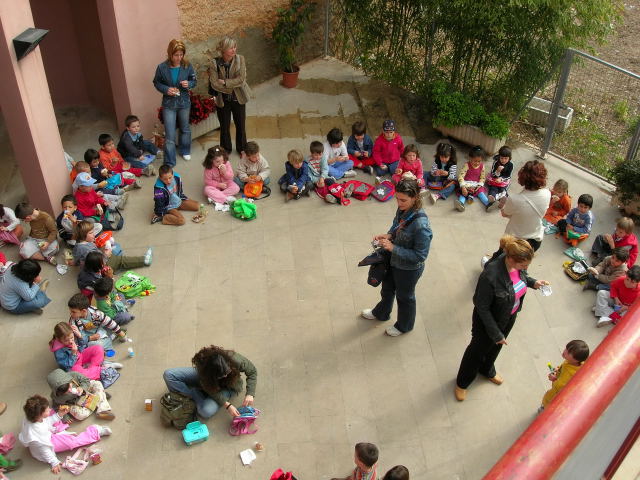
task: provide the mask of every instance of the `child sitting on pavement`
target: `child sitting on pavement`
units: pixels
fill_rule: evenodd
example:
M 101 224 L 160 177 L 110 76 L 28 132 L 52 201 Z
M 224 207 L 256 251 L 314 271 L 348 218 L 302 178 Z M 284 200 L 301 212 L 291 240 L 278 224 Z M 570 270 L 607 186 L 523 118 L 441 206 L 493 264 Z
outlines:
M 70 246 L 74 246 L 76 242 L 74 235 L 77 224 L 85 218 L 83 214 L 77 210 L 77 202 L 74 196 L 69 194 L 62 197 L 61 202 L 62 211 L 56 219 L 56 225 L 58 229 L 58 236 L 62 239 Z M 98 235 L 102 231 L 103 227 L 101 223 L 93 223 L 94 237 Z
M 81 421 L 89 417 L 95 409 L 97 419 L 110 421 L 115 419 L 105 391 L 102 383 L 97 380 L 92 380 L 81 373 L 73 371 L 67 372 L 59 368 L 52 371 L 47 377 L 47 381 L 51 389 L 51 397 L 54 408 L 58 409 L 61 406 L 65 405 L 69 407 L 69 414 L 73 419 Z M 97 403 L 84 406 L 86 400 L 92 400 L 89 395 L 97 397 Z
M 204 180 L 204 193 L 209 203 L 229 204 L 236 200 L 235 195 L 239 192 L 240 188 L 233 180 L 233 170 L 228 158 L 228 153 L 219 145 L 209 148 L 203 163 L 204 170 L 203 174 Z
M 90 252 L 101 252 L 94 242 L 95 238 L 93 225 L 89 222 L 84 220 L 78 223 L 75 232 L 76 244 L 73 249 L 73 265 L 83 265 L 86 257 Z M 101 253 L 105 256 L 107 264 L 114 271 L 123 270 L 127 270 L 145 266 L 150 266 L 153 260 L 153 249 L 149 247 L 144 256 L 131 256 L 115 255 L 108 247 Z
M 469 160 L 458 172 L 458 181 L 460 192 L 454 203 L 457 210 L 461 212 L 465 211 L 465 204 L 471 197 L 477 197 L 486 208 L 490 203 L 486 194 L 485 181 L 484 158 L 484 150 L 479 146 L 473 146 L 469 153 Z
M 126 128 L 122 133 L 118 144 L 117 149 L 125 161 L 129 163 L 131 167 L 143 169 L 148 165 L 144 162 L 145 158 L 144 154 L 147 152 L 152 155 L 156 156 L 158 152 L 158 148 L 151 142 L 144 139 L 141 133 L 140 121 L 138 117 L 134 115 L 128 115 L 125 119 L 125 124 Z
M 335 179 L 354 177 L 357 174 L 352 170 L 354 162 L 349 159 L 346 146 L 343 140 L 343 135 L 341 130 L 337 128 L 333 128 L 326 134 L 326 140 L 323 145 L 324 149 L 324 156 L 326 157 L 329 168 L 329 175 Z
M 91 301 L 93 297 L 95 283 L 104 276 L 113 276 L 113 270 L 104 263 L 104 255 L 98 251 L 92 251 L 87 254 L 83 265 L 78 274 L 77 281 L 77 285 L 81 293 L 87 297 Z
M 80 335 L 76 335 L 73 328 L 68 323 L 60 322 L 54 326 L 54 331 L 53 336 L 49 343 L 49 349 L 53 353 L 58 367 L 65 371 L 74 371 L 79 372 L 93 380 L 100 380 L 104 356 L 104 349 L 102 345 L 95 344 L 90 346 L 87 345 L 87 341 Z
M 429 195 L 431 203 L 435 205 L 438 199 L 446 200 L 450 194 L 454 192 L 456 186 L 457 176 L 457 159 L 456 150 L 454 146 L 448 143 L 443 142 L 438 144 L 434 158 L 434 162 L 429 172 L 425 174 L 424 178 L 428 188 L 436 190 Z
M 625 275 L 627 270 L 627 262 L 629 254 L 628 250 L 621 248 L 615 248 L 610 256 L 607 257 L 595 267 L 588 267 L 588 276 L 582 290 L 610 290 L 610 283 L 617 278 Z
M 52 472 L 57 475 L 61 473 L 61 463 L 57 458 L 56 453 L 92 444 L 99 441 L 101 437 L 111 435 L 111 428 L 95 425 L 91 425 L 79 434 L 65 434 L 64 430 L 69 426 L 62 422 L 62 417 L 69 411 L 69 407 L 60 407 L 57 413 L 52 410 L 47 399 L 39 395 L 35 395 L 27 399 L 23 408 L 25 413 L 21 431 L 18 437 L 23 446 L 27 448 L 35 459 L 49 464 Z
M 492 211 L 500 206 L 499 200 L 506 197 L 508 188 L 510 184 L 512 171 L 513 171 L 512 154 L 512 149 L 505 145 L 500 148 L 497 155 L 493 156 L 493 163 L 489 174 L 486 181 L 487 187 L 487 192 L 489 203 L 486 207 L 487 211 Z
M 149 177 L 155 175 L 155 169 L 152 163 L 143 168 L 138 168 L 132 167 L 129 163 L 125 161 L 116 148 L 115 143 L 111 135 L 107 134 L 99 134 L 98 141 L 101 147 L 99 151 L 100 162 L 112 173 L 121 173 L 126 178 L 134 178 L 143 175 Z
M 419 153 L 417 146 L 413 144 L 410 144 L 405 147 L 398 165 L 392 177 L 392 181 L 395 185 L 403 178 L 409 177 L 410 178 L 414 176 L 420 188 L 421 193 L 426 193 L 423 168 Z
M 14 211 L 0 203 L 0 247 L 8 243 L 11 244 L 19 245 L 21 236 L 24 232 L 19 220 L 16 216 Z
M 182 181 L 180 175 L 173 171 L 172 167 L 167 164 L 163 164 L 159 169 L 159 175 L 154 187 L 154 214 L 151 221 L 151 225 L 160 222 L 165 225 L 172 225 L 179 226 L 184 225 L 185 219 L 179 210 L 194 211 L 199 211 L 199 204 L 197 201 L 190 199 L 184 194 Z
M 135 316 L 128 312 L 128 306 L 135 305 L 135 300 L 131 299 L 127 300 L 123 295 L 115 290 L 114 285 L 113 277 L 108 276 L 104 276 L 94 283 L 94 292 L 96 300 L 96 305 L 98 309 L 106 315 L 114 320 L 120 325 L 125 325 L 135 319 Z
M 121 343 L 126 341 L 126 331 L 122 330 L 115 320 L 107 316 L 96 308 L 91 306 L 88 299 L 79 292 L 70 298 L 68 302 L 69 313 L 70 313 L 69 323 L 76 338 L 81 339 L 87 346 L 98 345 L 105 350 L 111 349 L 112 345 L 111 340 L 111 336 L 116 335 Z M 110 364 L 115 367 L 118 364 Z
M 121 195 L 125 192 L 134 189 L 138 189 L 142 188 L 142 183 L 134 178 L 126 177 L 121 174 L 113 174 L 101 161 L 99 153 L 94 149 L 86 149 L 84 156 L 84 161 L 90 165 L 90 171 L 91 177 L 95 179 L 97 183 L 107 182 L 105 186 L 99 190 L 105 193 L 110 194 Z
M 314 184 L 316 188 L 321 188 L 325 186 L 331 186 L 335 181 L 329 177 L 329 168 L 326 157 L 324 154 L 324 145 L 318 141 L 312 141 L 310 145 L 310 154 L 305 161 L 308 167 L 308 173 L 310 181 Z
M 309 168 L 303 157 L 302 153 L 298 150 L 290 150 L 287 155 L 287 162 L 285 162 L 285 173 L 278 181 L 281 190 L 285 195 L 285 203 L 292 199 L 298 200 L 303 194 L 309 196 L 310 192 L 313 187 L 309 174 Z
M 606 256 L 611 254 L 612 250 L 617 247 L 626 248 L 629 252 L 629 258 L 626 265 L 630 268 L 635 264 L 638 254 L 638 241 L 636 236 L 633 232 L 635 227 L 634 221 L 628 217 L 622 217 L 617 221 L 615 230 L 613 234 L 601 234 L 596 237 L 591 249 L 591 263 L 593 267 L 603 260 Z
M 571 209 L 571 198 L 569 195 L 569 187 L 567 182 L 560 178 L 554 185 L 551 190 L 551 194 L 552 194 L 549 206 L 543 218 L 548 224 L 556 225 L 560 219 L 564 219 Z
M 270 168 L 268 162 L 260 152 L 259 146 L 255 141 L 251 141 L 246 144 L 245 154 L 240 160 L 237 167 L 234 181 L 242 190 L 247 182 L 248 183 L 263 181 L 263 185 L 268 185 L 270 181 Z
M 59 249 L 57 239 L 57 230 L 55 222 L 51 215 L 46 212 L 36 209 L 29 204 L 24 202 L 18 204 L 15 209 L 16 217 L 30 224 L 30 230 L 29 234 L 22 242 L 20 246 L 20 256 L 24 259 L 30 259 L 42 261 L 46 261 L 53 265 L 57 265 L 56 255 Z
M 560 391 L 561 391 L 582 366 L 589 356 L 589 347 L 583 340 L 572 340 L 566 346 L 562 354 L 564 360 L 562 364 L 554 369 L 553 372 L 549 373 L 548 378 L 552 383 L 552 387 L 547 391 L 543 397 L 541 406 L 537 412 L 540 412 L 546 408 Z
M 632 266 L 627 272 L 625 276 L 613 280 L 610 285 L 610 290 L 598 290 L 596 296 L 596 302 L 593 308 L 595 315 L 599 318 L 596 326 L 601 327 L 611 324 L 617 324 L 626 313 L 631 305 L 637 300 L 640 295 L 640 266 Z
M 376 175 L 381 176 L 387 174 L 393 175 L 400 160 L 401 155 L 404 150 L 404 146 L 402 138 L 396 131 L 396 125 L 394 120 L 388 119 L 383 122 L 382 133 L 375 139 L 372 156 L 374 163 L 374 168 Z
M 570 211 L 565 218 L 558 221 L 556 225 L 557 226 L 559 235 L 565 236 L 565 241 L 575 247 L 581 241 L 587 238 L 591 231 L 595 218 L 592 211 L 593 201 L 593 197 L 589 194 L 583 194 L 578 197 L 577 206 Z
M 374 144 L 372 139 L 366 132 L 366 124 L 361 121 L 356 121 L 352 126 L 352 133 L 347 142 L 347 151 L 349 158 L 354 164 L 354 168 L 359 168 L 367 173 L 372 174 L 375 163 L 372 157 Z
M 342 479 L 334 478 L 331 480 L 375 480 L 377 476 L 377 464 L 379 453 L 377 446 L 371 443 L 366 443 L 362 442 L 355 445 L 354 460 L 356 466 L 351 475 Z

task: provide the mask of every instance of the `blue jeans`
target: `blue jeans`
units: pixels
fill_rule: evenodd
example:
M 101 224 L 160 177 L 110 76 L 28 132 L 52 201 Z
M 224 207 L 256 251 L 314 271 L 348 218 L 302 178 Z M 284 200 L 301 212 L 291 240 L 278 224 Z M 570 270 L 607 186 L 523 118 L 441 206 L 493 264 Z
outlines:
M 165 370 L 163 377 L 169 391 L 181 393 L 193 399 L 196 404 L 198 414 L 203 418 L 207 419 L 216 414 L 220 407 L 201 387 L 199 381 L 197 372 L 194 367 L 178 367 Z M 227 390 L 222 390 L 221 393 L 227 400 L 231 397 L 231 392 Z
M 189 122 L 190 108 L 170 109 L 165 107 L 163 110 L 163 119 L 165 130 L 164 163 L 174 167 L 176 164 L 176 127 L 180 129 L 179 149 L 181 155 L 186 155 L 190 154 L 191 142 L 191 131 Z
M 372 312 L 375 317 L 383 322 L 390 318 L 391 313 L 395 299 L 398 305 L 397 322 L 393 325 L 400 331 L 405 333 L 413 329 L 415 321 L 416 309 L 415 287 L 424 270 L 424 265 L 415 270 L 403 270 L 391 266 L 388 270 L 382 282 L 381 293 L 381 299 Z
M 347 161 L 335 162 L 329 165 L 328 169 L 329 175 L 337 179 L 342 178 L 345 172 L 352 169 L 354 164 L 352 160 L 345 160 Z
M 388 168 L 388 170 L 385 170 L 375 164 L 373 167 L 375 171 L 376 175 L 381 176 L 386 174 L 393 175 L 398 166 L 399 162 L 400 161 L 397 161 L 389 164 L 385 164 Z
M 245 188 L 244 187 L 245 183 L 240 180 L 239 177 L 235 176 L 233 179 L 234 183 L 235 183 L 240 187 L 241 191 Z M 270 177 L 267 177 L 267 178 L 263 180 L 263 185 L 269 185 L 270 181 Z
M 16 314 L 22 314 L 31 312 L 39 308 L 43 308 L 52 301 L 48 298 L 44 292 L 38 291 L 35 297 L 31 300 L 21 300 L 17 307 L 13 310 L 7 310 L 11 313 Z
M 483 192 L 481 192 L 475 196 L 483 203 L 483 205 L 487 206 L 489 202 L 487 195 Z M 463 205 L 467 201 L 467 197 L 463 196 L 464 195 L 459 195 L 458 199 Z
M 454 190 L 455 188 L 455 183 L 453 183 L 439 191 L 434 192 L 438 194 L 444 201 Z
M 129 163 L 130 163 L 131 167 L 136 168 L 145 169 L 146 165 L 138 160 L 137 157 L 125 156 L 124 160 Z M 147 140 L 143 140 L 143 151 L 156 155 L 159 149 L 151 142 Z

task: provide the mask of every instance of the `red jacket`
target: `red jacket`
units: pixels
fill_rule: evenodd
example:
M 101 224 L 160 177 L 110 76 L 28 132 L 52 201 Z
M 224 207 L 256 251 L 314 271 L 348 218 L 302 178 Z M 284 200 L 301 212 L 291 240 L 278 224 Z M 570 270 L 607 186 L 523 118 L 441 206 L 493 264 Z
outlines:
M 615 247 L 630 247 L 629 252 L 629 257 L 627 263 L 628 268 L 631 268 L 635 263 L 637 259 L 638 255 L 638 241 L 636 236 L 632 233 L 626 235 L 619 239 L 616 239 L 614 234 L 614 243 Z
M 106 201 L 96 193 L 93 189 L 88 192 L 83 192 L 78 189 L 74 195 L 76 199 L 77 203 L 77 209 L 86 217 L 99 215 L 95 207 L 99 204 L 105 206 L 107 205 Z
M 390 164 L 399 161 L 404 149 L 403 141 L 400 135 L 396 132 L 394 139 L 387 141 L 382 132 L 376 139 L 374 144 L 372 157 L 376 165 L 379 166 L 383 163 Z

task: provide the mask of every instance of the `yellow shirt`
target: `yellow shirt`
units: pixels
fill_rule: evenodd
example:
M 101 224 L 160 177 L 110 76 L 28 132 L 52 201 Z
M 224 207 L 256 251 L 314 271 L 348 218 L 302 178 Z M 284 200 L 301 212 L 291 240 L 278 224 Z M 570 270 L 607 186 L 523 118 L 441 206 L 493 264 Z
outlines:
M 542 406 L 546 408 L 560 391 L 570 380 L 582 365 L 574 365 L 570 364 L 565 360 L 561 365 L 556 380 L 552 384 L 551 389 L 546 392 L 542 400 Z

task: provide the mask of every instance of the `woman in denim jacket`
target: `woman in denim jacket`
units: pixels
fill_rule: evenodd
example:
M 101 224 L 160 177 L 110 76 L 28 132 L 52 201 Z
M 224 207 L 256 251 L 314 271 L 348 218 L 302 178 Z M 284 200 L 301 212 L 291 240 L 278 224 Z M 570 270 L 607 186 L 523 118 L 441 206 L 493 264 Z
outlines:
M 167 50 L 167 60 L 158 65 L 154 76 L 153 83 L 156 89 L 163 94 L 162 103 L 162 113 L 165 130 L 164 163 L 174 167 L 176 163 L 176 147 L 175 143 L 176 125 L 181 131 L 179 145 L 181 155 L 186 161 L 190 160 L 191 134 L 189 119 L 191 106 L 189 91 L 196 86 L 197 81 L 195 72 L 192 66 L 185 58 L 186 47 L 182 41 L 174 39 L 169 42 Z
M 503 252 L 495 261 L 488 263 L 480 275 L 473 298 L 474 309 L 472 319 L 471 341 L 465 351 L 458 371 L 454 393 L 457 400 L 462 402 L 466 397 L 466 390 L 479 373 L 496 385 L 502 385 L 503 379 L 496 371 L 494 363 L 503 345 L 507 345 L 506 339 L 515 323 L 518 312 L 522 309 L 523 302 L 528 288 L 538 289 L 549 282 L 530 277 L 526 271 L 534 256 L 534 250 L 528 241 L 505 234 L 500 241 L 500 247 Z
M 412 330 L 414 326 L 416 310 L 415 287 L 424 270 L 424 263 L 428 255 L 431 241 L 433 236 L 428 218 L 422 207 L 420 188 L 415 179 L 403 179 L 396 186 L 396 199 L 398 208 L 389 233 L 375 236 L 373 241 L 390 253 L 390 266 L 382 280 L 381 301 L 372 309 L 364 309 L 361 314 L 363 318 L 382 321 L 389 321 L 395 297 L 398 304 L 397 322 L 384 331 L 390 336 L 398 336 Z

